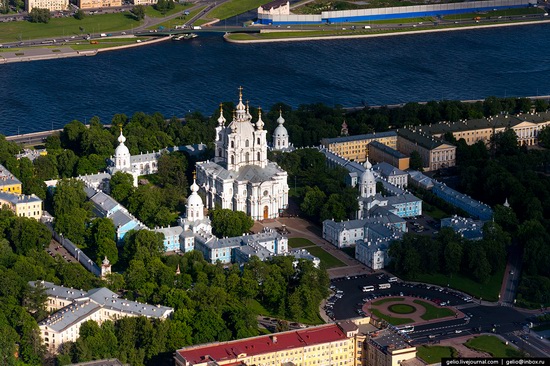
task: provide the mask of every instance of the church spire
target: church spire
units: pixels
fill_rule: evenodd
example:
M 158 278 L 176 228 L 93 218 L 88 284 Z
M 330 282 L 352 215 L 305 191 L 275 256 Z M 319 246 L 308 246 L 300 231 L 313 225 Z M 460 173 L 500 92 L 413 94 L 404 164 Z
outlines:
M 262 130 L 264 126 L 264 123 L 262 119 L 262 111 L 261 107 L 258 107 L 258 121 L 256 122 L 256 126 L 258 130 Z
M 225 124 L 226 120 L 223 115 L 223 103 L 220 103 L 220 115 L 218 119 L 218 123 L 221 128 L 224 124 Z

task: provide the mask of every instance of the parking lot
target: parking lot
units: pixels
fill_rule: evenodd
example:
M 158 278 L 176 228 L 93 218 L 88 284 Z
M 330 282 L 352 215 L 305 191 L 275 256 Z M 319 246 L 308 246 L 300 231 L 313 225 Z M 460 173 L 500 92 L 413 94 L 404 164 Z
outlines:
M 364 304 L 381 297 L 396 296 L 406 296 L 415 297 L 431 301 L 434 305 L 449 306 L 454 306 L 463 305 L 472 302 L 471 298 L 459 292 L 437 286 L 421 284 L 415 284 L 403 282 L 399 280 L 391 283 L 390 276 L 386 274 L 370 274 L 366 275 L 356 276 L 333 280 L 331 283 L 331 289 L 334 293 L 327 301 L 324 307 L 328 317 L 333 320 L 342 320 L 364 315 L 361 311 Z M 363 291 L 365 286 L 372 286 L 373 289 L 369 291 Z M 381 283 L 386 285 L 382 287 L 390 287 L 385 289 L 380 289 Z

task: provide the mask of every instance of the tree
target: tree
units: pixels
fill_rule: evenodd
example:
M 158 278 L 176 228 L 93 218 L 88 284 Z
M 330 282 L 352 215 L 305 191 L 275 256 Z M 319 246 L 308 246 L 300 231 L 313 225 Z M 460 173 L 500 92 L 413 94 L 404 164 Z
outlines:
M 183 192 L 187 191 L 188 183 L 185 174 L 188 164 L 187 160 L 183 154 L 163 154 L 158 161 L 158 171 L 157 175 L 159 179 L 159 183 L 164 186 L 171 185 L 176 187 Z
M 159 0 L 154 6 L 156 10 L 157 10 L 163 14 L 164 14 L 169 10 L 174 9 L 175 5 L 173 0 Z
M 117 172 L 112 175 L 110 182 L 110 192 L 112 197 L 117 201 L 121 203 L 126 203 L 128 198 L 131 196 L 134 191 L 133 181 L 133 177 L 131 174 L 122 172 Z
M 538 135 L 538 138 L 539 144 L 545 147 L 550 147 L 550 127 L 548 126 L 546 126 L 542 128 Z
M 338 194 L 331 194 L 327 201 L 322 207 L 319 217 L 321 221 L 328 219 L 333 219 L 336 221 L 343 221 L 346 217 L 346 211 L 344 205 L 343 205 L 341 196 Z
M 250 230 L 254 223 L 252 219 L 243 212 L 239 211 L 234 211 L 227 209 L 222 209 L 216 208 L 210 212 L 210 218 L 212 222 L 213 233 L 219 237 L 233 237 L 242 235 Z
M 312 187 L 306 187 L 306 191 L 303 202 L 300 206 L 301 209 L 307 216 L 314 217 L 318 215 L 322 206 L 325 203 L 326 197 L 325 193 L 320 190 L 318 186 Z
M 34 23 L 47 23 L 50 21 L 51 17 L 50 11 L 47 9 L 36 8 L 32 8 L 32 9 L 29 14 L 30 16 L 30 21 Z
M 138 21 L 141 20 L 143 20 L 145 17 L 145 7 L 142 5 L 135 5 L 131 10 L 131 12 L 135 17 Z
M 74 17 L 75 19 L 80 20 L 84 19 L 85 17 L 85 12 L 81 9 L 79 9 L 75 12 Z
M 423 171 L 423 164 L 422 159 L 418 151 L 417 152 L 416 150 L 411 152 L 410 157 L 410 169 L 414 170 Z
M 452 241 L 446 245 L 444 251 L 445 267 L 448 273 L 452 275 L 453 274 L 459 273 L 462 260 L 462 245 L 458 242 Z

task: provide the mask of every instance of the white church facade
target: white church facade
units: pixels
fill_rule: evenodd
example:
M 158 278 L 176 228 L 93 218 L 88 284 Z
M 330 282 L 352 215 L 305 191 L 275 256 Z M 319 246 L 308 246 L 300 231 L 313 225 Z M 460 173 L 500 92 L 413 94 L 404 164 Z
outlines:
M 288 204 L 288 193 L 287 172 L 282 169 L 275 163 L 267 159 L 268 144 L 260 109 L 258 119 L 254 124 L 248 107 L 242 103 L 242 88 L 239 95 L 239 102 L 234 112 L 232 121 L 227 125 L 221 108 L 216 129 L 215 148 L 215 156 L 213 160 L 196 163 L 197 181 L 206 197 L 206 206 L 210 209 L 216 207 L 244 212 L 254 220 L 272 219 L 278 217 Z M 288 133 L 286 143 L 288 147 Z

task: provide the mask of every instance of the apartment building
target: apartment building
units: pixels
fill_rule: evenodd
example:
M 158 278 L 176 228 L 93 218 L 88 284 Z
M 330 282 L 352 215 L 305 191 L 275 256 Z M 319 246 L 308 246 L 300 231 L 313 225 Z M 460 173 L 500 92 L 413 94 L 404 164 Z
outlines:
M 436 170 L 442 168 L 451 167 L 456 165 L 456 147 L 441 140 L 437 140 L 419 129 L 415 131 L 407 129 L 397 129 L 397 149 L 402 153 L 410 156 L 413 151 L 417 151 L 420 155 L 422 160 L 423 169 L 427 171 Z
M 78 0 L 77 5 L 80 9 L 84 10 L 89 9 L 96 9 L 110 7 L 118 7 L 122 6 L 122 0 Z
M 446 133 L 451 133 L 456 140 L 464 139 L 469 146 L 480 141 L 489 144 L 493 135 L 504 131 L 508 128 L 514 130 L 518 138 L 518 144 L 530 146 L 538 142 L 537 136 L 542 129 L 550 124 L 550 112 L 544 112 L 542 113 L 529 113 L 513 115 L 505 114 L 480 119 L 464 120 L 456 122 L 443 122 L 436 124 L 422 126 L 418 129 L 436 138 L 442 139 Z
M 7 206 L 10 210 L 14 212 L 16 216 L 22 217 L 33 218 L 39 220 L 42 216 L 42 200 L 35 195 L 29 195 L 13 194 L 0 191 L 0 206 Z
M 13 174 L 2 165 L 0 163 L 0 191 L 15 194 L 22 194 L 22 184 L 20 180 L 16 178 Z
M 30 12 L 34 8 L 47 9 L 51 11 L 51 12 L 56 11 L 62 11 L 67 10 L 69 4 L 69 0 L 25 0 L 25 11 Z
M 321 139 L 321 145 L 341 157 L 346 159 L 360 162 L 364 162 L 369 154 L 369 144 L 374 141 L 375 141 L 394 149 L 397 147 L 397 133 L 393 131 L 384 132 L 350 136 L 345 136 L 334 138 Z
M 113 320 L 130 316 L 145 316 L 149 318 L 165 319 L 173 313 L 173 308 L 158 305 L 156 306 L 123 299 L 113 292 L 106 288 L 99 288 L 86 291 L 59 286 L 47 281 L 30 281 L 29 286 L 43 286 L 47 295 L 46 306 L 49 312 L 58 311 L 39 323 L 39 327 L 42 340 L 49 352 L 57 353 L 62 343 L 76 341 L 79 336 L 79 330 L 82 324 L 90 319 L 100 324 L 107 320 Z
M 381 331 L 370 323 L 370 318 L 366 317 L 348 321 L 267 335 L 226 342 L 222 342 L 186 347 L 175 352 L 175 366 L 274 365 L 333 366 L 397 366 L 400 362 L 416 357 L 416 348 L 409 345 L 403 336 L 395 330 Z M 388 339 L 396 340 L 392 345 L 384 344 L 384 339 Z M 371 358 L 376 363 L 370 362 Z
M 383 144 L 377 141 L 372 141 L 368 146 L 368 154 L 370 162 L 381 163 L 387 163 L 401 170 L 405 170 L 409 169 L 410 158 L 402 153 L 391 147 Z

